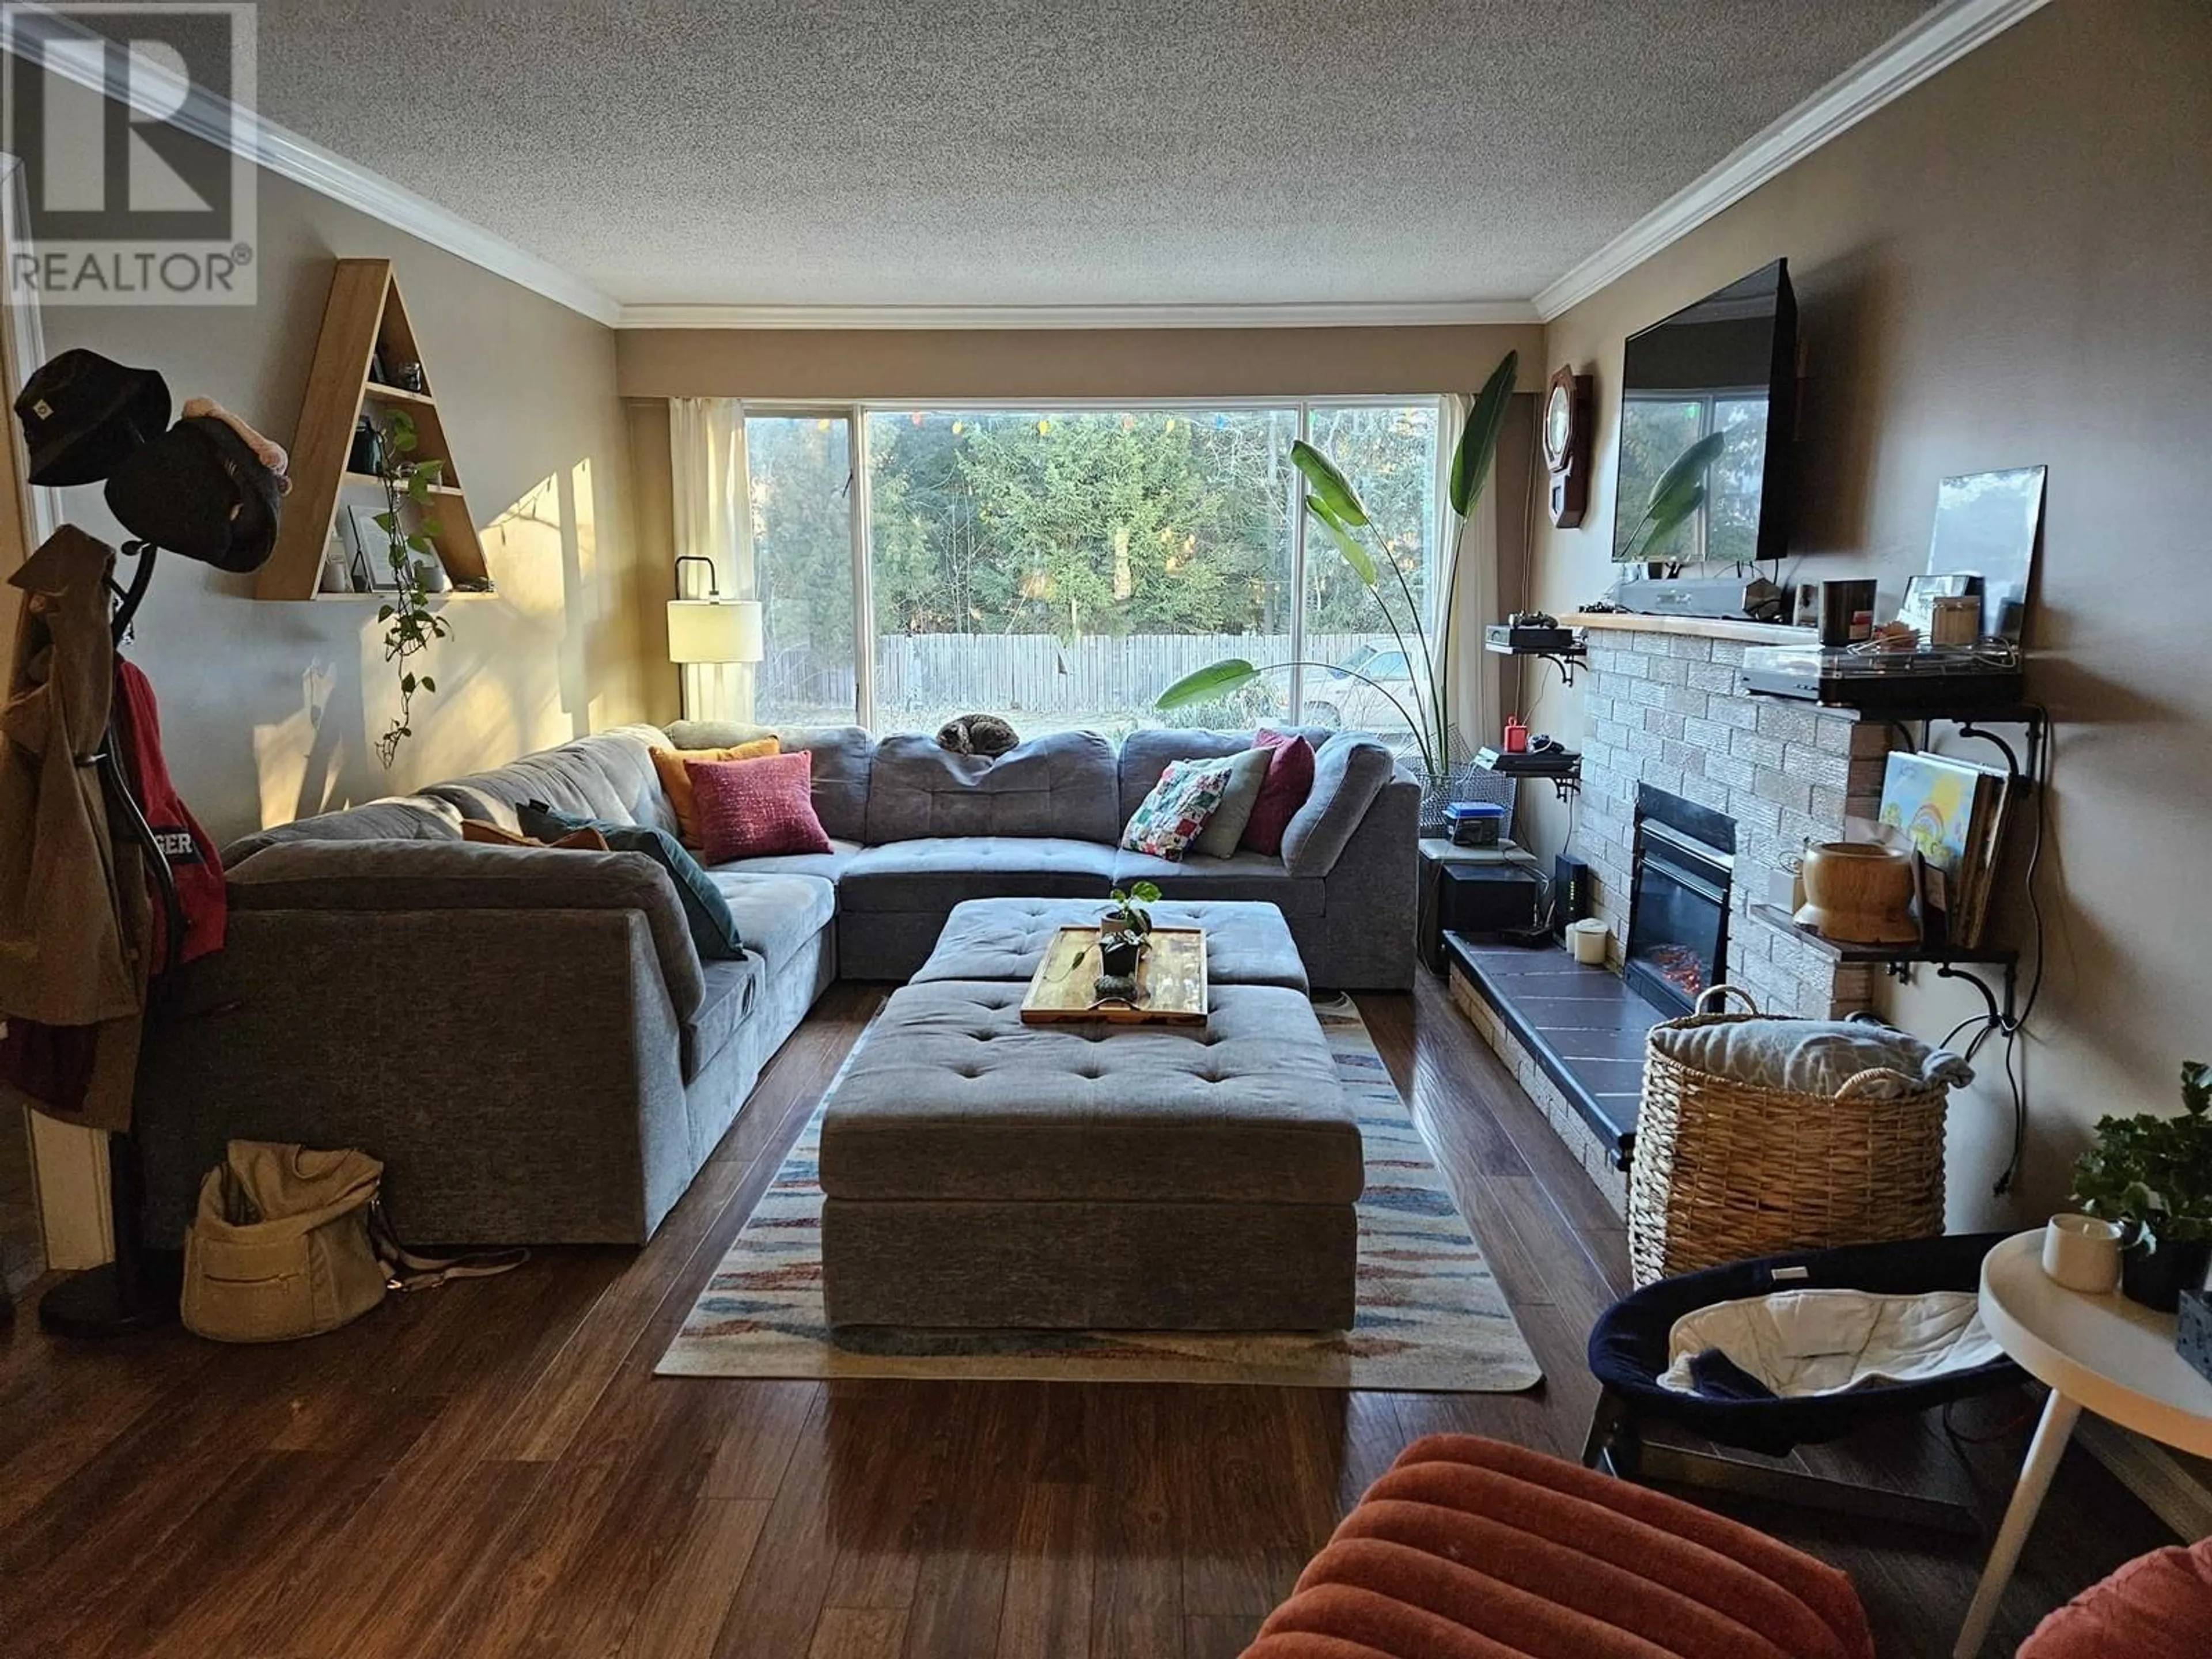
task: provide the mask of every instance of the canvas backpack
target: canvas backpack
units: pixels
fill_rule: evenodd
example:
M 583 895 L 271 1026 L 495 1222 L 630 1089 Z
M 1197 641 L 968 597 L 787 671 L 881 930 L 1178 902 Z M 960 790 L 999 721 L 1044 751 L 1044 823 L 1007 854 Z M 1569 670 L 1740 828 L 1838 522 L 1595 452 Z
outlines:
M 526 1259 L 526 1251 L 514 1250 L 453 1258 L 424 1257 L 404 1249 L 392 1233 L 379 1201 L 382 1163 L 359 1150 L 318 1151 L 291 1144 L 232 1140 L 224 1162 L 204 1177 L 196 1214 L 186 1237 L 181 1314 L 185 1328 L 204 1337 L 235 1343 L 290 1340 L 335 1329 L 376 1307 L 389 1291 L 428 1288 L 450 1279 L 507 1272 Z

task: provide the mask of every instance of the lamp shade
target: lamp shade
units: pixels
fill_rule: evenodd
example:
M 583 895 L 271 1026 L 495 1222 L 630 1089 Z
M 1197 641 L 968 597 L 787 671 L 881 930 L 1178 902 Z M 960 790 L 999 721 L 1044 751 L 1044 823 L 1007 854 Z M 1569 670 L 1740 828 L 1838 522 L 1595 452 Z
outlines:
M 674 663 L 758 662 L 763 655 L 762 609 L 757 600 L 710 599 L 672 600 L 667 604 L 669 658 Z

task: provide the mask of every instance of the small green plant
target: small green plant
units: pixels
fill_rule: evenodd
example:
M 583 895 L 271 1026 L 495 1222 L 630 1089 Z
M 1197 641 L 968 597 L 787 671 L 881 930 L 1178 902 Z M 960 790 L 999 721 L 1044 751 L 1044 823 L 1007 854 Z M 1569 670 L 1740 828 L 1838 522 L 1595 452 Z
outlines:
M 396 665 L 400 691 L 399 712 L 375 744 L 385 768 L 392 766 L 400 744 L 411 735 L 411 704 L 416 692 L 435 693 L 435 680 L 411 665 L 435 641 L 449 635 L 449 623 L 429 607 L 427 576 L 437 555 L 434 540 L 439 527 L 431 513 L 433 488 L 441 481 L 443 461 L 410 459 L 420 442 L 416 425 L 404 410 L 388 411 L 385 436 L 388 461 L 381 477 L 386 507 L 373 520 L 388 539 L 385 555 L 398 585 L 396 599 L 380 606 L 377 620 L 385 625 L 385 660 Z
M 2126 1117 L 2102 1116 L 2096 1124 L 2097 1144 L 2078 1161 L 2074 1176 L 2072 1202 L 2085 1213 L 2136 1225 L 2131 1247 L 2152 1251 L 2161 1243 L 2212 1239 L 2212 1066 L 2194 1060 L 2183 1063 L 2180 1073 L 2184 1111 L 2179 1117 L 2142 1114 Z
M 1161 890 L 1150 880 L 1137 880 L 1126 890 L 1116 887 L 1109 895 L 1114 907 L 1102 915 L 1102 928 L 1109 933 L 1140 940 L 1149 933 L 1152 925 L 1148 906 L 1161 900 Z

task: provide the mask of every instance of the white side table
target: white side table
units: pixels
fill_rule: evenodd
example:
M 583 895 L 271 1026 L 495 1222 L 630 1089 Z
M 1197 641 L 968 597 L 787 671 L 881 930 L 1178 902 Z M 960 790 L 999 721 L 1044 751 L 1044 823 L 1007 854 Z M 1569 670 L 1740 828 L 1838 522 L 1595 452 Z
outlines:
M 2212 1385 L 2175 1352 L 2175 1321 L 2114 1293 L 2095 1297 L 2063 1289 L 2042 1273 L 2042 1228 L 2014 1236 L 1992 1249 L 1983 1263 L 1979 1296 L 1981 1320 L 2008 1355 L 2051 1391 L 1954 1652 L 1954 1659 L 1976 1659 L 2080 1413 L 2084 1409 L 2170 1446 L 2202 1455 L 2212 1455 Z

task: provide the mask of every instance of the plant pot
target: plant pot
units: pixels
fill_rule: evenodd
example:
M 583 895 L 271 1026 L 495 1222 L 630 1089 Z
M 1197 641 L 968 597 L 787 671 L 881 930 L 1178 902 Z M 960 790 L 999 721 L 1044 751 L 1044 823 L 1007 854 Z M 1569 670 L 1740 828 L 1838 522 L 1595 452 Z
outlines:
M 1807 901 L 1792 919 L 1835 942 L 1872 945 L 1914 943 L 1921 938 L 1920 929 L 1911 914 L 1915 874 L 1910 854 L 1874 844 L 1835 842 L 1818 844 L 1807 848 L 1802 871 Z
M 2142 1248 L 2143 1231 L 2138 1224 L 2130 1224 L 2122 1253 L 2122 1291 L 2130 1299 L 2160 1312 L 2172 1313 L 2178 1310 L 2181 1291 L 2201 1289 L 2212 1266 L 2212 1240 L 2160 1241 L 2154 1249 Z
M 1141 936 L 1126 933 L 1109 933 L 1102 930 L 1100 939 L 1101 973 L 1103 977 L 1123 980 L 1133 976 L 1137 970 L 1143 945 Z

